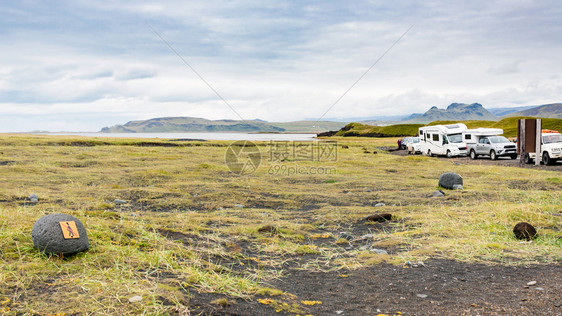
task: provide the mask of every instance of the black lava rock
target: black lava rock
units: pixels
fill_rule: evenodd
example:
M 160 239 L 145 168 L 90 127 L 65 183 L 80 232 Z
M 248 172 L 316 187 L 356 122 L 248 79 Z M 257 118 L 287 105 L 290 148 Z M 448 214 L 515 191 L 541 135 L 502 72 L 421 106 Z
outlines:
M 271 225 L 265 225 L 267 226 L 260 227 L 258 230 L 258 232 L 263 233 L 277 234 L 278 233 L 278 229 L 275 227 Z
M 525 222 L 521 222 L 517 224 L 516 224 L 513 230 L 514 233 L 516 238 L 521 240 L 523 239 L 530 240 L 535 238 L 537 234 L 536 229 L 530 224 Z
M 389 221 L 392 220 L 392 214 L 388 213 L 385 213 L 381 214 L 375 214 L 367 216 L 364 220 L 366 221 L 383 222 Z
M 463 180 L 461 176 L 456 173 L 452 172 L 448 172 L 450 173 L 445 173 L 440 176 L 439 179 L 439 186 L 440 186 L 447 189 L 461 189 L 463 185 Z
M 66 214 L 50 214 L 52 215 L 47 215 L 37 220 L 32 229 L 32 237 L 35 248 L 40 251 L 50 254 L 63 255 L 69 255 L 88 250 L 89 248 L 89 242 L 85 228 L 81 221 L 73 216 Z M 78 234 L 79 238 L 65 239 L 60 222 L 68 223 L 73 221 L 76 225 L 77 232 L 73 232 L 73 234 Z

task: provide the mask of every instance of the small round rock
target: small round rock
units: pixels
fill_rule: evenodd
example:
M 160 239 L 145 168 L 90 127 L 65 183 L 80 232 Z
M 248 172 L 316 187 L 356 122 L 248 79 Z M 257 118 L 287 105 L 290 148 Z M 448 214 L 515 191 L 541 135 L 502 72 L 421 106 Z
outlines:
M 441 190 L 435 190 L 432 194 L 433 197 L 441 197 L 445 196 L 444 192 Z
M 384 213 L 382 214 L 373 214 L 368 216 L 364 218 L 365 221 L 382 222 L 384 222 L 392 220 L 393 218 L 392 214 L 388 213 Z
M 37 194 L 34 193 L 32 194 L 27 198 L 33 203 L 38 203 L 39 198 L 38 198 Z
M 127 203 L 127 201 L 120 199 L 116 199 L 112 202 L 116 205 L 123 205 Z
M 34 247 L 38 250 L 49 254 L 64 255 L 69 255 L 88 250 L 89 248 L 89 242 L 85 228 L 81 221 L 75 217 L 67 214 L 50 214 L 43 217 L 36 221 L 32 229 L 32 236 Z M 76 225 L 77 231 L 79 238 L 65 239 L 63 233 L 60 222 L 70 222 L 73 221 Z
M 439 178 L 439 180 L 438 185 L 446 189 L 462 189 L 463 183 L 463 179 L 459 174 L 452 172 L 448 172 L 450 173 L 443 173 Z
M 521 240 L 523 239 L 530 240 L 535 238 L 537 234 L 537 232 L 535 228 L 530 224 L 526 222 L 521 222 L 517 224 L 516 224 L 513 230 L 514 233 L 516 238 Z
M 258 232 L 263 233 L 277 234 L 278 233 L 278 229 L 274 226 L 270 225 L 266 225 L 261 227 L 258 229 Z

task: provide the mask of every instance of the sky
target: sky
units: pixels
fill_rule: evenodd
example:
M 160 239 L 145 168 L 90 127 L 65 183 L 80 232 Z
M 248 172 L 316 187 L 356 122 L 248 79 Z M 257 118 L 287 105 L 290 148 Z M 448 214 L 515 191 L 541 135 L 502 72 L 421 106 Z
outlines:
M 23 1 L 2 1 L 0 15 L 0 132 L 47 131 L 99 131 L 102 127 L 155 117 L 188 116 L 212 119 L 232 119 L 280 121 L 335 119 L 423 113 L 433 106 L 444 108 L 451 103 L 481 103 L 485 108 L 548 104 L 562 101 L 562 5 L 560 1 L 493 0 L 479 1 L 336 1 L 326 0 L 296 1 L 262 0 L 198 1 L 116 1 Z

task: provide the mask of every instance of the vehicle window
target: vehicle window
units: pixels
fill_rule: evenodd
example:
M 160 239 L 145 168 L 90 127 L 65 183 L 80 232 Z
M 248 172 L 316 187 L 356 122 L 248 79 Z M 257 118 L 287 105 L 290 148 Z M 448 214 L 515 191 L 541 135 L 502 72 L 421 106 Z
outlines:
M 465 134 L 465 140 L 470 140 L 471 138 L 471 134 Z
M 510 142 L 506 137 L 502 136 L 491 136 L 493 137 L 489 137 L 490 142 L 493 143 L 505 143 Z
M 453 134 L 447 135 L 448 139 L 450 143 L 462 143 L 462 134 L 458 133 L 460 134 Z
M 432 140 L 435 141 L 439 141 L 439 135 L 437 134 L 432 134 Z
M 562 142 L 562 135 L 560 134 L 554 134 L 552 135 L 546 135 L 542 136 L 543 142 L 545 144 L 553 143 Z
M 479 143 L 484 144 L 485 142 L 484 143 L 485 139 L 484 138 L 480 138 L 479 141 Z
M 420 141 L 420 139 L 418 138 L 413 138 L 412 142 L 415 143 L 419 143 Z

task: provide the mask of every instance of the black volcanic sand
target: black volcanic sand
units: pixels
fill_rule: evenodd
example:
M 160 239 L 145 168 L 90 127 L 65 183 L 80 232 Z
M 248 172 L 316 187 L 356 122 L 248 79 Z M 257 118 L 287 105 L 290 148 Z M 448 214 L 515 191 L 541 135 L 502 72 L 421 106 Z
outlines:
M 257 302 L 257 299 L 269 298 L 290 303 L 298 303 L 303 300 L 322 302 L 305 308 L 305 314 L 316 315 L 376 315 L 380 313 L 391 315 L 469 315 L 562 315 L 562 265 L 536 265 L 525 267 L 478 264 L 441 259 L 432 259 L 417 267 L 381 264 L 353 271 L 315 272 L 293 269 L 289 269 L 284 277 L 269 283 L 273 287 L 295 295 L 293 296 L 257 296 L 247 300 L 228 298 L 233 304 L 223 307 L 210 302 L 225 296 L 218 294 L 199 294 L 192 291 L 190 303 L 192 311 L 191 315 L 296 315 L 283 311 L 277 312 L 270 306 Z M 527 286 L 529 281 L 536 281 L 535 285 Z

